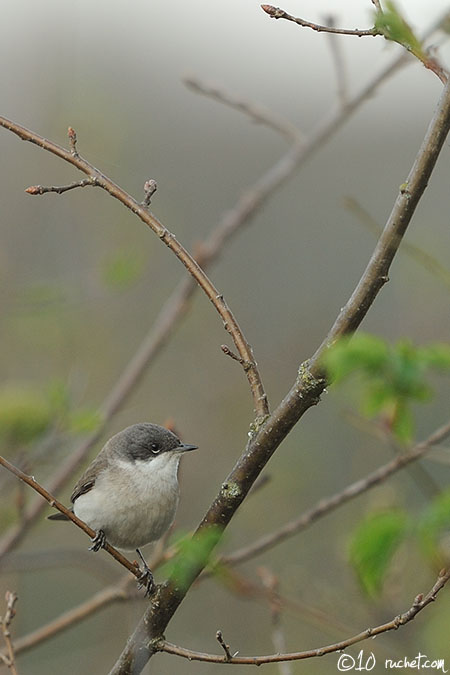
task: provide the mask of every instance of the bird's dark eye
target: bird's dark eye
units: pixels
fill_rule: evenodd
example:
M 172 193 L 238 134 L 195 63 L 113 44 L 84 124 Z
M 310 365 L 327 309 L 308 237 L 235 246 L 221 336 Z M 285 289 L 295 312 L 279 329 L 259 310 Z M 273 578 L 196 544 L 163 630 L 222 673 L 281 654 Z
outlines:
M 152 443 L 151 446 L 152 452 L 155 454 L 157 454 L 160 450 L 159 444 L 155 443 Z

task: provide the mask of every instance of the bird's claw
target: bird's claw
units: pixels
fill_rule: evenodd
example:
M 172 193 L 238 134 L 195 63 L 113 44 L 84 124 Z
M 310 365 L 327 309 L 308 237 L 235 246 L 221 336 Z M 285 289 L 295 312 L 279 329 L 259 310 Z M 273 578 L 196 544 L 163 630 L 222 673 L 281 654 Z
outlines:
M 95 551 L 93 552 L 98 552 L 100 549 L 105 547 L 106 542 L 106 538 L 105 534 L 103 530 L 98 530 L 95 536 L 91 539 L 92 543 L 92 547 L 91 545 L 88 550 Z
M 136 548 L 136 551 L 142 563 L 142 567 L 139 566 L 140 575 L 138 578 L 139 589 L 145 587 L 146 591 L 144 597 L 150 596 L 154 590 L 155 586 L 154 578 L 152 572 L 148 566 L 140 550 Z

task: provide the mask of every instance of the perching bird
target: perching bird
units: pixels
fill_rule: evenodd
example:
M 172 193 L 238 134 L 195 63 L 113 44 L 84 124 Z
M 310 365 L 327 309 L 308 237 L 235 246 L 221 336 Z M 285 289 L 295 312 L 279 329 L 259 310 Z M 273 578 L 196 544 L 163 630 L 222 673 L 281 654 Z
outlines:
M 182 453 L 196 449 L 195 445 L 182 444 L 175 434 L 163 427 L 149 423 L 139 423 L 128 427 L 115 435 L 108 441 L 75 485 L 71 498 L 73 513 L 97 532 L 90 550 L 97 551 L 107 543 L 117 548 L 127 550 L 135 549 L 144 564 L 144 571 L 141 578 L 149 593 L 153 584 L 153 577 L 141 553 L 139 548 L 158 539 L 168 530 L 174 519 L 179 500 L 178 467 Z M 69 520 L 61 512 L 48 517 L 54 520 Z

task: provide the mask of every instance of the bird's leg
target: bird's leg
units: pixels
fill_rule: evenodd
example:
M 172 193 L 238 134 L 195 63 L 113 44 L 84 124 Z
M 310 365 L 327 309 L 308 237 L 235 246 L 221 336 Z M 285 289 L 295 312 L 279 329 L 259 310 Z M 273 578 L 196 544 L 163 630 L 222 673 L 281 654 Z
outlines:
M 153 590 L 155 586 L 153 574 L 146 562 L 139 548 L 136 548 L 136 552 L 141 560 L 142 566 L 142 570 L 139 568 L 141 572 L 140 576 L 138 579 L 139 584 L 139 588 L 146 587 L 145 597 L 149 596 Z
M 106 541 L 106 537 L 104 531 L 100 529 L 96 533 L 95 537 L 91 538 L 92 544 L 93 545 L 89 547 L 89 550 L 91 550 L 97 553 L 100 549 L 105 547 Z

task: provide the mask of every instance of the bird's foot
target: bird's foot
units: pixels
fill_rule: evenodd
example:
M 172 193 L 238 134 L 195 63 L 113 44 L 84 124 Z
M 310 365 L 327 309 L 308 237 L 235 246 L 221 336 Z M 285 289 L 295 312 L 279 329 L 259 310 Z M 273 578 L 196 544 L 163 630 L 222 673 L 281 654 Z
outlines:
M 96 533 L 95 537 L 91 538 L 92 544 L 93 545 L 89 547 L 89 550 L 91 550 L 97 553 L 100 549 L 105 547 L 106 541 L 106 537 L 104 531 L 100 529 Z
M 139 589 L 145 587 L 146 591 L 144 597 L 150 596 L 154 590 L 156 585 L 155 584 L 153 574 L 146 562 L 139 548 L 137 548 L 136 551 L 142 563 L 142 567 L 139 567 L 140 575 L 138 579 Z

